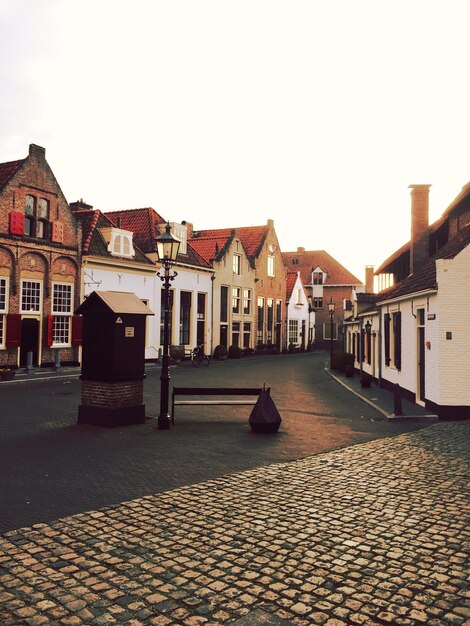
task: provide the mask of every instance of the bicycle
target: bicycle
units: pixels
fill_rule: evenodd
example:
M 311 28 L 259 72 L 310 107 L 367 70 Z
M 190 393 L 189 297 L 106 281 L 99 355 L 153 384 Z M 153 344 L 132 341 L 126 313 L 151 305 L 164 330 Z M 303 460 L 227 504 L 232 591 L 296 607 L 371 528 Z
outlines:
M 205 366 L 209 366 L 210 362 L 210 356 L 204 353 L 204 345 L 202 344 L 197 346 L 192 350 L 191 355 L 191 360 L 194 367 L 199 367 L 202 362 L 205 362 Z

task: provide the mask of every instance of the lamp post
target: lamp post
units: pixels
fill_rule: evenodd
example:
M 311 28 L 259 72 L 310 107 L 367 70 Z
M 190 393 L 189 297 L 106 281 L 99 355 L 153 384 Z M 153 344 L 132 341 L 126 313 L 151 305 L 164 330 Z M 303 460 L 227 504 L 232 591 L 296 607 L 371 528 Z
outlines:
M 156 239 L 156 243 L 158 258 L 162 265 L 163 275 L 158 272 L 157 274 L 163 283 L 164 293 L 164 336 L 162 362 L 161 376 L 160 407 L 160 413 L 158 419 L 158 429 L 165 430 L 170 429 L 169 400 L 169 385 L 170 377 L 169 370 L 170 348 L 169 325 L 170 327 L 170 283 L 177 275 L 176 271 L 170 275 L 170 270 L 176 261 L 180 244 L 180 240 L 173 236 L 170 231 L 170 224 L 167 222 L 165 232 Z
M 328 304 L 328 310 L 330 317 L 330 369 L 332 368 L 333 358 L 333 335 L 334 323 L 333 323 L 335 308 L 335 304 L 332 299 L 331 297 L 330 300 Z

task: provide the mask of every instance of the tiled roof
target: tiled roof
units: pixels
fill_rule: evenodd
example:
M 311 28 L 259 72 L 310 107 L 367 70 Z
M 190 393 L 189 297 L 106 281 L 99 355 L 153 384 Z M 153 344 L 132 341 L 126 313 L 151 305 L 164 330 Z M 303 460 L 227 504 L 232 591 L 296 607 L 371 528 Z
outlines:
M 264 242 L 269 231 L 269 225 L 262 226 L 254 226 L 231 228 L 194 231 L 191 242 L 200 238 L 211 239 L 215 238 L 220 240 L 223 239 L 227 240 L 233 234 L 241 240 L 248 257 L 252 259 L 258 256 L 262 248 Z
M 201 237 L 191 238 L 190 244 L 195 251 L 203 258 L 210 263 L 214 260 L 218 260 L 223 257 L 225 252 L 233 238 L 231 234 L 229 237 L 218 236 L 210 237 Z
M 134 232 L 134 239 L 139 248 L 145 253 L 150 253 L 155 252 L 155 238 L 159 236 L 160 232 L 158 226 L 167 223 L 153 208 L 140 208 L 136 209 L 124 210 L 109 212 L 104 213 L 112 222 L 115 226 Z
M 297 279 L 298 273 L 297 271 L 287 271 L 286 276 L 286 300 L 289 301 L 291 295 L 295 285 Z
M 141 250 L 147 254 L 156 252 L 155 240 L 164 230 L 163 226 L 166 224 L 166 220 L 151 207 L 147 208 L 135 209 L 110 212 L 105 214 L 116 226 L 133 232 L 136 244 Z M 187 254 L 178 254 L 178 263 L 200 267 L 209 268 L 210 264 L 187 242 Z
M 318 250 L 316 251 L 308 251 L 286 252 L 281 253 L 288 271 L 300 271 L 301 278 L 303 285 L 311 284 L 311 277 L 312 271 L 319 266 L 327 275 L 325 285 L 362 285 L 363 283 L 324 250 Z
M 135 255 L 132 259 L 125 257 L 117 257 L 108 251 L 108 245 L 98 229 L 111 227 L 115 225 L 102 213 L 98 210 L 79 210 L 74 212 L 75 219 L 82 225 L 83 240 L 82 247 L 82 251 L 84 255 L 89 254 L 94 256 L 107 257 L 115 259 L 120 258 L 125 259 L 127 262 L 132 260 L 136 262 L 148 265 L 154 265 L 152 261 L 143 253 L 133 241 Z
M 4 187 L 21 166 L 25 163 L 26 159 L 19 160 L 0 164 L 0 191 Z
M 420 271 L 407 277 L 399 283 L 380 293 L 380 301 L 388 300 L 426 290 L 437 288 L 436 275 L 436 259 L 452 259 L 470 244 L 470 224 L 457 233 L 455 237 L 444 246 L 431 258 L 424 264 Z

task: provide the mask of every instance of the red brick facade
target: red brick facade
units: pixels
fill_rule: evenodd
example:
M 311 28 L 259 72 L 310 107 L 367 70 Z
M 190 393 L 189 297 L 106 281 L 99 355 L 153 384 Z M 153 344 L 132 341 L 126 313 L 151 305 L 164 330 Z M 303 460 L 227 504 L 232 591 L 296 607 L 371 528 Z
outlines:
M 77 337 L 72 335 L 72 315 L 80 300 L 80 245 L 76 222 L 67 202 L 45 158 L 45 149 L 31 144 L 28 157 L 20 161 L 0 164 L 0 367 L 8 365 L 14 367 L 27 365 L 27 352 L 32 354 L 32 366 L 54 364 L 56 351 L 60 350 L 61 363 L 78 363 Z

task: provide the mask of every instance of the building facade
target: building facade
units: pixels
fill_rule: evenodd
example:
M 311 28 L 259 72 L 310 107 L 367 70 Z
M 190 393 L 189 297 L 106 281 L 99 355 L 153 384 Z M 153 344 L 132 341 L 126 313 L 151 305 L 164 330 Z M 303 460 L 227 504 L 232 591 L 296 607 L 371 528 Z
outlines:
M 52 171 L 45 158 L 45 149 L 31 143 L 26 159 L 0 164 L 0 366 L 36 366 L 78 362 L 81 339 L 80 317 L 73 315 L 80 301 L 80 276 L 81 250 L 80 233 L 73 214 Z

